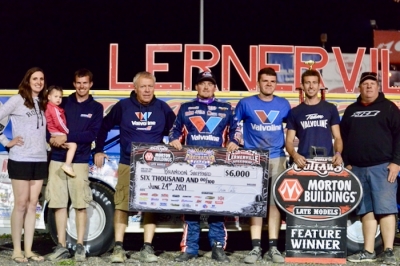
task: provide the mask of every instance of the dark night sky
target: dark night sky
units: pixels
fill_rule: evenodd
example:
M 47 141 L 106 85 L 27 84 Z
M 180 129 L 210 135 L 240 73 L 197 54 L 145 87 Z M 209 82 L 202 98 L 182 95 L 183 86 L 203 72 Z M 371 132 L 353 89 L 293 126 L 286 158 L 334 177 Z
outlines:
M 0 5 L 0 60 L 2 67 L 0 74 L 0 88 L 16 88 L 29 67 L 38 66 L 44 69 L 49 84 L 58 84 L 70 89 L 74 71 L 83 66 L 94 72 L 94 89 L 103 89 L 108 88 L 109 43 L 119 43 L 119 81 L 129 82 L 136 72 L 145 70 L 145 43 L 168 43 L 194 44 L 199 42 L 199 12 L 200 0 L 124 0 L 39 1 L 3 0 Z M 231 44 L 246 69 L 248 67 L 248 45 L 273 44 L 319 46 L 321 33 L 327 33 L 328 37 L 326 48 L 331 53 L 331 46 L 338 46 L 346 53 L 355 53 L 358 47 L 371 47 L 373 43 L 370 20 L 375 19 L 379 29 L 393 29 L 400 30 L 400 5 L 390 0 L 311 0 L 307 1 L 295 0 L 205 0 L 205 43 L 215 45 L 219 50 L 223 44 Z M 170 63 L 170 73 L 156 73 L 158 81 L 183 81 L 183 53 L 157 54 L 156 61 Z M 220 64 L 212 69 L 219 77 Z

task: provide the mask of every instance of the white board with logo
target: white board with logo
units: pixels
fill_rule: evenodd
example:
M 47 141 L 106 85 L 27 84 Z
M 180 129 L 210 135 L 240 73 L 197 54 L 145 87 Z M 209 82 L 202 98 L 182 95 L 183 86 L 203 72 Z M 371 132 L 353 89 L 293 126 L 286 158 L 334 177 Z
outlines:
M 159 212 L 203 214 L 234 216 L 254 216 L 265 217 L 268 195 L 268 162 L 269 158 L 268 151 L 262 152 L 247 150 L 240 150 L 233 152 L 227 152 L 225 148 L 185 146 L 179 151 L 169 146 L 156 144 L 152 145 L 132 143 L 131 170 L 130 205 L 130 211 Z

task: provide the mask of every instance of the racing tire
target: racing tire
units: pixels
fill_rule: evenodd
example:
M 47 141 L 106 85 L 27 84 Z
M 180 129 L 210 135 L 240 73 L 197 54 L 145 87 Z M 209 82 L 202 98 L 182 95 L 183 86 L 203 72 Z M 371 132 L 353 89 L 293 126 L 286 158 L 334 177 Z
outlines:
M 358 220 L 353 222 L 350 220 L 348 220 L 347 233 L 347 256 L 357 253 L 362 250 L 364 249 L 364 240 L 362 230 L 362 225 L 361 221 Z M 375 236 L 375 245 L 374 247 L 377 255 L 381 254 L 383 251 L 383 242 L 380 230 L 380 229 L 379 225 L 376 233 Z
M 90 186 L 93 196 L 93 200 L 87 210 L 87 223 L 84 244 L 87 256 L 98 256 L 110 250 L 114 242 L 114 228 L 113 224 L 114 210 L 114 192 L 105 185 L 91 181 Z M 68 208 L 67 232 L 66 237 L 66 244 L 71 254 L 74 254 L 76 248 L 77 236 L 75 221 L 75 209 L 70 206 Z M 58 242 L 55 219 L 54 209 L 48 209 L 47 225 L 49 232 L 53 241 L 57 244 Z

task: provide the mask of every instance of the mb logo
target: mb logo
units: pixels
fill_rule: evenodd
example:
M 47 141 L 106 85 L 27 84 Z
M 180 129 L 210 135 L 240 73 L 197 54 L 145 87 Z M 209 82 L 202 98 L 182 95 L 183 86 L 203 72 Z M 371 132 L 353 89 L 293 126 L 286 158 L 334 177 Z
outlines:
M 285 179 L 281 184 L 279 188 L 278 187 L 278 191 L 284 201 L 296 201 L 299 199 L 302 194 L 304 190 L 301 185 L 298 179 Z

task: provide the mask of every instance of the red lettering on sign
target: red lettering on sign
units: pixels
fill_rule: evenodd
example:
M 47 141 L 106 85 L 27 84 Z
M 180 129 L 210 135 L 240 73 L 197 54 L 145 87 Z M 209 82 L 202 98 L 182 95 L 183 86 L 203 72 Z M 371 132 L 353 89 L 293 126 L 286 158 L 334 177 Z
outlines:
M 378 49 L 374 48 L 371 48 L 370 51 L 370 57 L 371 71 L 374 72 L 378 73 Z
M 295 49 L 294 70 L 294 84 L 296 87 L 301 85 L 301 79 L 302 69 L 306 69 L 309 67 L 303 62 L 302 58 L 302 54 L 316 54 L 321 56 L 321 60 L 317 62 L 314 63 L 313 68 L 317 70 L 322 69 L 328 64 L 329 59 L 327 51 L 324 48 L 320 47 L 312 47 L 296 46 Z M 322 77 L 321 78 L 321 84 L 324 88 L 325 86 Z
M 222 83 L 221 87 L 222 91 L 230 91 L 230 76 L 231 78 L 230 69 L 230 61 L 237 71 L 240 77 L 249 91 L 257 91 L 256 85 L 257 81 L 257 46 L 250 46 L 249 49 L 250 49 L 249 64 L 250 74 L 248 75 L 245 70 L 231 46 L 232 45 L 223 45 L 222 48 Z
M 321 60 L 312 65 L 314 69 L 322 69 L 327 65 L 329 60 L 327 51 L 321 47 L 300 47 L 280 45 L 261 45 L 257 46 L 253 45 L 249 46 L 249 65 L 248 70 L 244 67 L 233 49 L 230 45 L 223 45 L 221 52 L 213 45 L 187 44 L 184 48 L 184 53 L 183 82 L 156 82 L 155 90 L 174 91 L 191 91 L 193 85 L 192 76 L 193 67 L 202 71 L 209 70 L 221 62 L 221 77 L 220 77 L 222 91 L 230 91 L 231 85 L 231 73 L 230 71 L 231 63 L 242 80 L 247 91 L 256 91 L 257 81 L 257 72 L 264 67 L 272 67 L 279 73 L 281 65 L 277 64 L 268 64 L 268 54 L 272 53 L 293 54 L 294 80 L 294 84 L 277 84 L 276 90 L 282 92 L 293 92 L 295 87 L 300 86 L 302 71 L 307 68 L 302 59 L 302 54 L 317 54 L 321 56 Z M 343 83 L 344 90 L 348 93 L 356 93 L 355 88 L 358 84 L 356 83 L 360 75 L 361 65 L 362 60 L 365 54 L 365 48 L 358 48 L 355 61 L 351 63 L 345 63 L 339 47 L 333 47 L 332 49 Z M 156 53 L 164 52 L 167 53 L 182 53 L 182 44 L 146 44 L 146 70 L 154 74 L 157 72 L 169 72 L 169 63 L 156 63 Z M 110 90 L 133 90 L 133 82 L 118 82 L 118 44 L 110 44 L 109 87 Z M 385 93 L 399 93 L 400 89 L 389 87 L 389 57 L 390 51 L 381 48 L 381 55 L 380 60 L 382 64 L 382 88 Z M 362 71 L 378 71 L 378 49 L 372 48 L 370 52 L 371 68 Z M 194 59 L 193 52 L 211 53 L 211 58 L 207 59 Z M 323 80 L 321 80 L 321 85 L 325 86 Z
M 294 50 L 294 46 L 274 45 L 259 45 L 259 69 L 262 69 L 266 67 L 271 67 L 277 72 L 281 71 L 280 70 L 280 65 L 278 64 L 268 64 L 268 54 L 272 53 L 285 54 L 293 54 Z M 284 92 L 292 92 L 294 88 L 293 84 L 277 84 L 276 89 L 277 91 Z
M 146 70 L 154 75 L 155 75 L 155 72 L 169 72 L 169 63 L 155 63 L 155 53 L 160 52 L 182 52 L 182 44 L 146 44 Z M 156 82 L 155 89 L 159 90 L 176 91 L 176 90 L 181 91 L 182 89 L 182 82 Z
M 109 77 L 109 89 L 112 90 L 125 90 L 129 89 L 132 90 L 133 88 L 133 83 L 131 82 L 118 82 L 118 44 L 114 43 L 110 44 L 110 56 Z
M 211 68 L 219 62 L 220 58 L 220 53 L 216 47 L 212 45 L 186 45 L 185 48 L 184 71 L 184 91 L 192 91 L 192 68 L 196 68 L 202 71 L 211 71 Z M 202 52 L 211 53 L 211 58 L 206 60 L 204 59 L 193 59 L 193 52 Z
M 400 93 L 400 88 L 396 87 L 390 87 L 390 81 L 391 73 L 389 68 L 390 62 L 389 55 L 390 57 L 390 51 L 388 50 L 382 49 L 381 52 L 381 76 L 382 82 L 381 86 L 382 88 L 382 92 L 387 93 L 391 93 L 396 94 Z
M 346 92 L 354 92 L 354 89 L 357 87 L 356 82 L 358 78 L 361 67 L 362 59 L 365 53 L 366 48 L 358 48 L 356 55 L 355 61 L 351 67 L 350 78 L 348 75 L 348 69 L 350 69 L 350 68 L 345 65 L 340 48 L 338 47 L 332 47 L 333 52 L 335 56 L 337 62 L 341 77 L 342 77 L 344 87 Z

